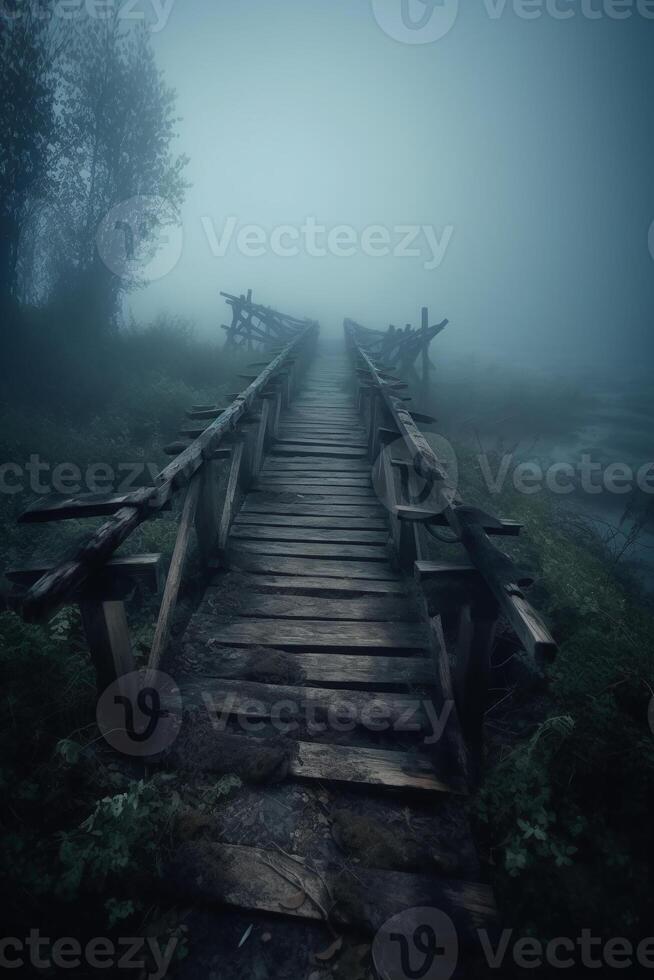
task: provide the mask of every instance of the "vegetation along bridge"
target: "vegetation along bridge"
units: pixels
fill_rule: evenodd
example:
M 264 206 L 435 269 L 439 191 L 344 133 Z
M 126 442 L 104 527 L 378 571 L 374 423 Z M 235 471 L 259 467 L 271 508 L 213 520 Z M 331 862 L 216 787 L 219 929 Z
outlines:
M 183 712 L 175 689 L 160 692 L 160 704 L 176 722 L 175 738 L 153 742 L 148 765 L 192 772 L 238 773 L 245 781 L 243 792 L 223 805 L 221 835 L 182 843 L 168 871 L 179 892 L 195 902 L 233 906 L 271 916 L 288 916 L 306 930 L 321 920 L 335 936 L 348 927 L 372 934 L 390 917 L 409 908 L 433 905 L 451 915 L 462 937 L 496 920 L 492 890 L 483 882 L 466 819 L 465 799 L 481 778 L 482 733 L 493 639 L 499 621 L 536 660 L 553 657 L 555 643 L 523 593 L 531 580 L 497 544 L 521 527 L 466 505 L 449 485 L 444 466 L 420 428 L 432 420 L 412 410 L 405 379 L 418 361 L 414 383 L 429 382 L 429 343 L 446 324 L 430 327 L 425 310 L 420 328 L 374 332 L 346 319 L 342 346 L 321 347 L 318 325 L 254 304 L 250 295 L 225 296 L 234 316 L 227 330 L 229 349 L 258 352 L 244 388 L 227 406 L 195 405 L 154 484 L 131 492 L 43 498 L 22 515 L 25 523 L 102 516 L 108 518 L 64 561 L 12 571 L 15 607 L 31 622 L 45 621 L 65 604 L 79 603 L 100 692 L 122 689 L 131 698 L 135 667 L 124 604 L 135 587 L 163 591 L 160 611 L 142 690 L 154 691 L 161 669 L 178 684 Z M 119 548 L 140 525 L 173 508 L 179 517 L 175 548 L 165 577 L 159 555 L 121 555 Z M 182 635 L 171 640 L 171 625 L 192 540 L 204 565 L 206 588 Z M 433 537 L 451 542 L 456 561 L 433 556 Z M 363 835 L 355 864 L 343 858 Z M 134 705 L 148 722 L 147 703 Z

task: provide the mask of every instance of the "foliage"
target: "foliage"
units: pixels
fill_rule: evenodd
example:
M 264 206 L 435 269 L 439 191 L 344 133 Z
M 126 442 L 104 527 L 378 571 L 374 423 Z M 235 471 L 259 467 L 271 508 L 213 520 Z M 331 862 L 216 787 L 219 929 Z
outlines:
M 52 60 L 54 42 L 45 17 L 36 5 L 8 1 L 0 13 L 0 131 L 4 135 L 0 144 L 0 311 L 8 299 L 16 296 L 18 288 L 18 270 L 22 231 L 30 215 L 30 209 L 35 199 L 45 193 L 52 159 L 52 147 L 56 126 L 56 68 Z
M 537 499 L 506 490 L 492 501 L 491 510 L 526 523 L 524 536 L 511 550 L 538 572 L 533 603 L 548 617 L 560 646 L 557 659 L 547 671 L 547 697 L 527 705 L 509 702 L 492 718 L 499 727 L 489 730 L 489 771 L 474 810 L 496 866 L 495 882 L 506 922 L 540 936 L 572 935 L 572 930 L 591 925 L 609 935 L 645 936 L 654 907 L 646 875 L 640 871 L 650 855 L 650 818 L 654 787 L 654 739 L 648 723 L 648 709 L 654 690 L 652 643 L 654 620 L 634 581 L 624 575 L 593 527 L 541 495 Z M 460 452 L 465 497 L 488 508 L 473 460 Z

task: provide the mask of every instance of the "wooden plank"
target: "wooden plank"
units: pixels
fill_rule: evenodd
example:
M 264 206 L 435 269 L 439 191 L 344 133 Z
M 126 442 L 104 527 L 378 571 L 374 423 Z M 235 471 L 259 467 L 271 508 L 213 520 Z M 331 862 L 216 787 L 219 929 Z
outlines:
M 363 747 L 301 741 L 297 743 L 298 749 L 297 757 L 291 760 L 290 774 L 300 778 L 336 781 L 401 789 L 423 790 L 430 792 L 452 792 L 452 788 L 435 777 L 426 759 L 424 769 L 418 765 L 419 757 L 402 752 L 367 748 Z
M 284 655 L 291 659 L 291 666 L 299 672 L 302 683 L 330 684 L 407 685 L 434 685 L 436 677 L 431 659 L 424 657 L 399 657 L 292 652 Z M 258 651 L 254 652 L 247 648 L 238 649 L 227 648 L 216 650 L 211 662 L 211 677 L 215 678 L 256 680 L 266 673 L 265 657 Z
M 403 581 L 387 562 L 344 561 L 258 554 L 232 547 L 229 554 L 229 567 L 257 573 L 269 573 L 290 576 L 327 577 L 341 579 L 388 581 L 395 583 Z
M 354 530 L 358 529 L 386 531 L 387 525 L 382 512 L 377 518 L 365 517 L 324 515 L 319 516 L 295 515 L 291 521 L 289 515 L 245 512 L 241 511 L 235 521 L 235 526 L 254 525 L 273 527 L 280 527 Z
M 312 470 L 344 472 L 370 472 L 370 464 L 366 461 L 355 459 L 330 459 L 313 455 L 305 457 L 296 455 L 286 458 L 278 458 L 267 456 L 263 468 L 263 473 L 273 470 L 281 472 L 289 472 L 301 470 Z
M 255 541 L 239 540 L 230 542 L 230 551 L 235 548 L 242 552 L 248 552 L 262 555 L 347 560 L 351 559 L 366 560 L 377 562 L 387 562 L 387 557 L 383 548 L 372 545 L 311 543 L 307 542 Z
M 361 449 L 365 449 L 365 444 L 360 436 L 342 435 L 331 432 L 324 435 L 314 430 L 302 431 L 282 429 L 279 436 L 278 444 L 284 446 L 294 445 L 309 446 L 321 445 L 330 446 L 350 446 Z
M 387 598 L 339 599 L 317 597 L 287 596 L 256 594 L 248 594 L 243 599 L 238 611 L 239 617 L 252 617 L 296 619 L 314 619 L 344 621 L 403 622 L 416 621 L 418 617 L 414 604 L 407 600 Z M 215 594 L 215 608 L 218 613 L 220 609 L 220 589 Z M 212 595 L 205 595 L 205 604 L 209 598 L 210 608 Z
M 88 580 L 89 587 L 93 590 L 95 580 L 99 577 L 102 582 L 107 582 L 113 579 L 133 579 L 155 593 L 160 591 L 163 580 L 163 560 L 161 554 L 155 553 L 146 553 L 129 556 L 117 556 L 105 564 L 102 569 Z M 19 569 L 11 569 L 5 572 L 6 578 L 20 585 L 30 586 L 54 567 L 50 562 L 32 562 Z
M 313 422 L 303 421 L 305 422 L 293 421 L 283 418 L 280 421 L 280 431 L 287 431 L 293 433 L 304 433 L 308 432 L 323 436 L 332 436 L 338 438 L 342 437 L 349 438 L 365 438 L 365 431 L 360 424 L 355 425 L 343 424 L 336 421 L 326 420 L 321 422 L 317 421 Z
M 332 528 L 326 529 L 292 526 L 288 527 L 255 525 L 233 525 L 231 532 L 231 540 L 318 542 L 333 543 L 374 544 L 384 547 L 388 537 L 388 532 L 382 530 L 348 529 Z
M 147 497 L 154 492 L 153 486 L 124 493 L 103 493 L 53 494 L 40 498 L 30 505 L 18 518 L 18 523 L 37 523 L 69 519 L 83 519 L 111 515 L 126 506 L 142 506 Z
M 307 501 L 320 498 L 331 502 L 344 504 L 350 502 L 368 500 L 373 506 L 379 506 L 379 500 L 372 490 L 365 486 L 319 482 L 312 484 L 304 481 L 296 483 L 259 479 L 255 488 L 266 494 L 274 493 L 286 495 L 292 494 Z
M 422 523 L 445 527 L 449 526 L 445 516 L 441 513 L 431 511 L 427 508 L 396 505 L 395 511 L 399 520 L 403 522 Z M 502 519 L 493 520 L 483 527 L 487 535 L 518 536 L 525 525 L 515 521 Z
M 290 709 L 285 715 L 297 722 L 329 724 L 332 718 L 338 723 L 347 714 L 350 727 L 373 730 L 400 731 L 420 737 L 421 733 L 430 731 L 432 723 L 424 708 L 423 699 L 417 694 L 321 687 L 295 686 L 218 678 L 200 677 L 195 681 L 185 681 L 180 686 L 184 705 L 202 706 L 212 715 L 266 720 L 273 716 L 282 702 Z
M 277 575 L 252 574 L 247 582 L 247 588 L 255 592 L 264 592 L 269 589 L 273 592 L 296 595 L 315 595 L 322 596 L 324 592 L 337 593 L 347 597 L 362 595 L 409 595 L 409 588 L 404 581 L 378 581 L 360 578 L 330 578 L 325 576 Z M 210 585 L 222 585 L 219 575 L 210 580 Z
M 368 474 L 356 474 L 352 475 L 342 474 L 327 474 L 321 476 L 298 474 L 297 479 L 289 480 L 289 474 L 274 473 L 260 476 L 265 484 L 279 483 L 288 485 L 291 481 L 294 486 L 299 482 L 308 485 L 316 485 L 327 487 L 352 486 L 373 489 L 371 478 Z
M 355 493 L 350 493 L 347 488 L 340 489 L 334 488 L 329 488 L 322 493 L 316 494 L 314 489 L 310 486 L 306 488 L 306 492 L 294 489 L 284 489 L 284 485 L 272 484 L 267 487 L 255 487 L 248 496 L 256 499 L 258 503 L 250 505 L 248 509 L 263 506 L 268 510 L 278 506 L 340 507 L 365 507 L 375 511 L 379 511 L 380 505 L 379 500 L 374 494 L 365 492 L 362 488 L 354 488 Z M 339 508 L 338 513 L 343 513 Z
M 170 637 L 172 622 L 181 584 L 191 531 L 193 526 L 203 478 L 201 470 L 194 475 L 186 493 L 171 562 L 148 661 L 148 668 L 152 670 L 157 669 Z
M 346 459 L 355 458 L 360 459 L 366 457 L 366 451 L 353 446 L 342 445 L 332 445 L 325 443 L 301 443 L 295 442 L 289 443 L 278 441 L 270 448 L 268 457 L 281 457 L 292 456 L 296 458 L 306 456 Z
M 314 620 L 295 621 L 263 618 L 254 620 L 243 619 L 215 627 L 215 642 L 227 645 L 265 645 L 272 641 L 279 647 L 363 648 L 428 649 L 428 639 L 426 627 L 422 624 L 410 623 L 368 622 L 361 623 Z
M 288 503 L 271 499 L 269 503 L 262 503 L 255 500 L 263 494 L 257 493 L 248 495 L 243 507 L 239 513 L 239 519 L 247 514 L 257 517 L 266 515 L 272 517 L 307 516 L 311 518 L 320 516 L 327 517 L 332 516 L 336 519 L 348 517 L 373 520 L 385 526 L 386 512 L 378 505 L 366 504 L 365 500 L 360 502 L 353 500 L 349 505 L 318 501 L 314 503 L 302 501 Z
M 342 886 L 343 870 L 312 859 L 309 865 L 303 858 L 255 847 L 192 840 L 181 845 L 169 867 L 171 887 L 188 902 L 218 903 L 258 912 L 264 912 L 322 922 Z M 341 915 L 348 922 L 348 912 L 355 917 L 350 924 L 373 936 L 391 917 L 412 908 L 437 908 L 449 916 L 460 936 L 467 942 L 479 942 L 476 930 L 497 924 L 497 912 L 491 888 L 486 885 L 423 874 L 370 869 L 357 865 L 355 875 L 348 879 L 348 903 Z M 298 906 L 297 893 L 305 893 L 305 901 Z M 303 752 L 308 764 L 311 753 Z
M 325 592 L 347 596 L 368 595 L 409 595 L 409 589 L 404 581 L 390 582 L 361 578 L 328 578 L 324 575 L 268 575 L 261 574 L 251 576 L 252 589 L 260 593 L 268 589 L 288 595 L 321 595 Z M 218 578 L 212 580 L 212 584 L 220 585 Z

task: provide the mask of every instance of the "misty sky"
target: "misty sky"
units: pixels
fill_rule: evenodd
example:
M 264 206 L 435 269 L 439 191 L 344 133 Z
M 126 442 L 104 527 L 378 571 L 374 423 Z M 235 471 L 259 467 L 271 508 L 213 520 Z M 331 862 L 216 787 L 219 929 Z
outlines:
M 452 324 L 437 342 L 444 357 L 475 351 L 521 362 L 531 359 L 559 366 L 615 365 L 624 375 L 651 359 L 654 260 L 648 248 L 648 231 L 654 219 L 653 115 L 654 23 L 633 10 L 630 19 L 586 18 L 580 0 L 558 0 L 576 13 L 570 20 L 522 19 L 509 1 L 501 16 L 488 16 L 498 0 L 465 0 L 450 31 L 433 43 L 409 44 L 388 36 L 375 18 L 371 0 L 177 0 L 166 26 L 153 37 L 159 62 L 180 100 L 179 148 L 192 158 L 187 172 L 192 184 L 183 213 L 183 251 L 173 271 L 131 298 L 131 308 L 140 319 L 164 310 L 191 316 L 203 330 L 216 330 L 227 314 L 217 292 L 254 289 L 255 300 L 320 319 L 325 332 L 340 330 L 344 315 L 376 327 L 417 321 L 421 304 L 429 305 L 433 323 L 447 316 Z M 351 226 L 359 237 L 370 225 L 385 227 L 391 250 L 399 244 L 401 226 L 428 226 L 432 243 L 422 234 L 413 244 L 420 256 L 363 255 L 360 236 L 351 257 L 307 255 L 301 236 L 295 258 L 267 253 L 258 257 L 241 254 L 234 236 L 222 257 L 211 254 L 231 217 L 237 226 L 259 225 L 269 233 L 281 225 Z M 415 17 L 426 11 L 421 0 L 410 0 Z M 582 0 L 601 11 L 604 0 Z

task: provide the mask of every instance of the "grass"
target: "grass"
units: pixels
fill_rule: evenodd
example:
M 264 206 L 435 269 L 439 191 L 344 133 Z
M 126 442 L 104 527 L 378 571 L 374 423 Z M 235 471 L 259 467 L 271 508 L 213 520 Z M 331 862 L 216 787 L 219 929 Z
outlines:
M 558 935 L 575 936 L 586 926 L 609 936 L 626 935 L 638 939 L 648 935 L 654 906 L 646 870 L 651 858 L 651 807 L 654 796 L 654 732 L 650 714 L 654 688 L 654 619 L 650 605 L 589 525 L 574 520 L 548 496 L 526 497 L 510 489 L 489 501 L 472 456 L 459 452 L 462 494 L 469 501 L 525 523 L 525 533 L 513 553 L 538 572 L 532 601 L 550 622 L 559 646 L 557 659 L 547 672 L 544 685 L 519 690 L 526 673 L 524 659 L 518 656 L 502 675 L 508 698 L 488 715 L 488 772 L 473 813 L 490 862 L 505 925 L 542 939 Z

